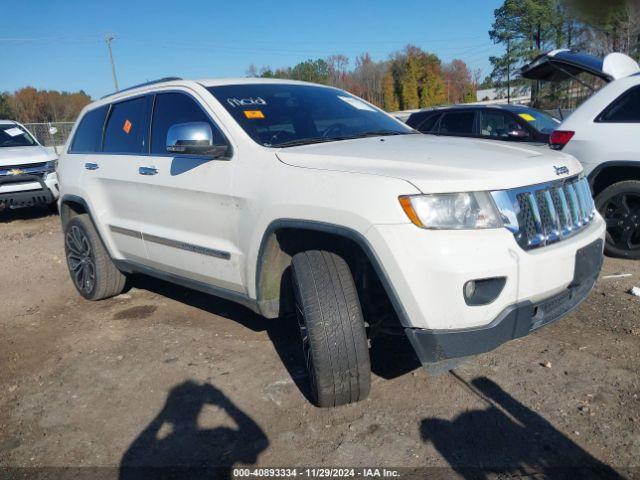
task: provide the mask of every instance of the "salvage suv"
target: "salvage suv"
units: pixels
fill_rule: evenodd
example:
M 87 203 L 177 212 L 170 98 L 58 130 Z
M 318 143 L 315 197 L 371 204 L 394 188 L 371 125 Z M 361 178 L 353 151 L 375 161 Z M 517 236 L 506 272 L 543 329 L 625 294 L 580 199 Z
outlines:
M 7 120 L 0 120 L 0 211 L 38 205 L 46 205 L 54 209 L 59 195 L 57 176 L 55 172 L 58 157 L 51 151 L 40 145 L 26 128 L 18 122 Z
M 559 82 L 574 79 L 586 84 L 577 76 L 581 74 L 598 78 L 608 84 L 596 92 L 562 123 L 550 138 L 550 147 L 575 156 L 582 164 L 591 186 L 597 208 L 603 216 L 607 225 L 605 252 L 612 256 L 640 260 L 640 67 L 635 60 L 621 53 L 612 53 L 603 58 L 567 50 L 556 50 L 539 56 L 531 63 L 523 67 L 522 75 L 533 80 Z
M 270 319 L 296 315 L 315 403 L 331 407 L 364 399 L 370 390 L 369 340 L 392 329 L 405 333 L 423 365 L 448 369 L 460 359 L 488 351 L 513 338 L 522 337 L 568 313 L 588 296 L 601 269 L 605 225 L 595 208 L 578 160 L 553 150 L 472 139 L 423 136 L 367 102 L 339 89 L 294 81 L 255 79 L 185 81 L 172 78 L 112 94 L 84 108 L 60 159 L 61 215 L 68 267 L 77 290 L 88 300 L 99 300 L 122 293 L 128 273 L 142 273 L 238 302 Z

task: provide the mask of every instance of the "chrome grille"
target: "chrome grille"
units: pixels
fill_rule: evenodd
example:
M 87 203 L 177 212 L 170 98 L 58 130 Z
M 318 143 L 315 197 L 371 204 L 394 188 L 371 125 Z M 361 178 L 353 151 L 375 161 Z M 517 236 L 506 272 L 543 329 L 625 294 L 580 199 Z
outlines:
M 596 210 L 587 179 L 574 177 L 569 179 L 516 189 L 492 192 L 493 197 L 507 227 L 514 235 L 515 239 L 523 249 L 528 250 L 545 246 L 561 241 L 577 233 L 590 224 L 595 216 Z
M 20 174 L 33 174 L 37 175 L 51 170 L 46 167 L 47 162 L 40 162 L 36 163 L 16 165 L 0 166 L 0 176 L 11 176 L 16 174 L 13 172 L 20 172 Z

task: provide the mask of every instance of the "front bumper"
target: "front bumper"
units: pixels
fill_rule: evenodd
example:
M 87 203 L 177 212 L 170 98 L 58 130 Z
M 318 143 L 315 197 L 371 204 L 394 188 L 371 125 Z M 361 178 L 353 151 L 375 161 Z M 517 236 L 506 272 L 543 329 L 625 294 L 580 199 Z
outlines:
M 15 177 L 4 177 L 0 178 L 0 210 L 21 208 L 44 204 L 50 204 L 57 200 L 59 196 L 58 180 L 55 172 L 42 175 L 22 175 Z
M 505 229 L 454 231 L 437 231 L 420 229 L 412 224 L 396 225 L 375 225 L 366 232 L 365 236 L 381 268 L 382 279 L 403 327 L 432 330 L 455 330 L 488 326 L 508 307 L 526 302 L 537 303 L 561 293 L 572 283 L 577 251 L 605 236 L 605 223 L 598 214 L 590 225 L 577 235 L 543 248 L 525 251 L 518 245 L 512 233 Z M 502 277 L 507 280 L 495 301 L 472 307 L 466 303 L 463 294 L 464 286 L 467 281 Z
M 598 240 L 580 249 L 576 254 L 573 281 L 565 290 L 551 297 L 536 302 L 526 301 L 510 306 L 503 310 L 494 321 L 485 326 L 455 330 L 433 330 L 406 328 L 405 331 L 422 364 L 427 365 L 438 362 L 471 356 L 490 351 L 510 340 L 522 337 L 539 328 L 559 319 L 572 311 L 588 296 L 596 282 L 603 262 L 603 240 Z

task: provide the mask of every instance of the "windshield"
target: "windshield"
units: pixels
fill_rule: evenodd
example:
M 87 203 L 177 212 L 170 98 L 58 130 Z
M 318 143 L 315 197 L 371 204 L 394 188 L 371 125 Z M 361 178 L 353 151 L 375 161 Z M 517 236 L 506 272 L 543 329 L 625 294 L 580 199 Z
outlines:
M 284 147 L 329 141 L 343 140 L 368 136 L 408 134 L 416 132 L 400 122 L 388 116 L 378 109 L 342 90 L 318 86 L 306 85 L 269 83 L 216 86 L 208 89 L 252 139 L 261 145 L 269 147 Z
M 533 109 L 523 109 L 518 111 L 518 115 L 529 123 L 535 129 L 544 134 L 550 134 L 557 129 L 561 122 L 550 115 L 541 111 Z
M 16 124 L 0 124 L 0 147 L 19 147 L 34 146 L 38 144 L 29 133 L 22 127 Z

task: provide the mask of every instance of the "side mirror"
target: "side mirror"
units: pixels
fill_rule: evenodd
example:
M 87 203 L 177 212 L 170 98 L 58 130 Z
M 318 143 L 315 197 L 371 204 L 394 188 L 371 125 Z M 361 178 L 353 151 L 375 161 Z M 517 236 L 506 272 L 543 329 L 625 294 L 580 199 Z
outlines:
M 191 122 L 172 125 L 168 130 L 166 141 L 166 148 L 167 152 L 182 154 L 222 156 L 228 152 L 228 146 L 215 146 L 213 143 L 213 133 L 210 125 L 205 122 Z
M 529 134 L 524 130 L 512 130 L 507 133 L 507 134 L 510 139 L 521 140 L 529 138 Z

